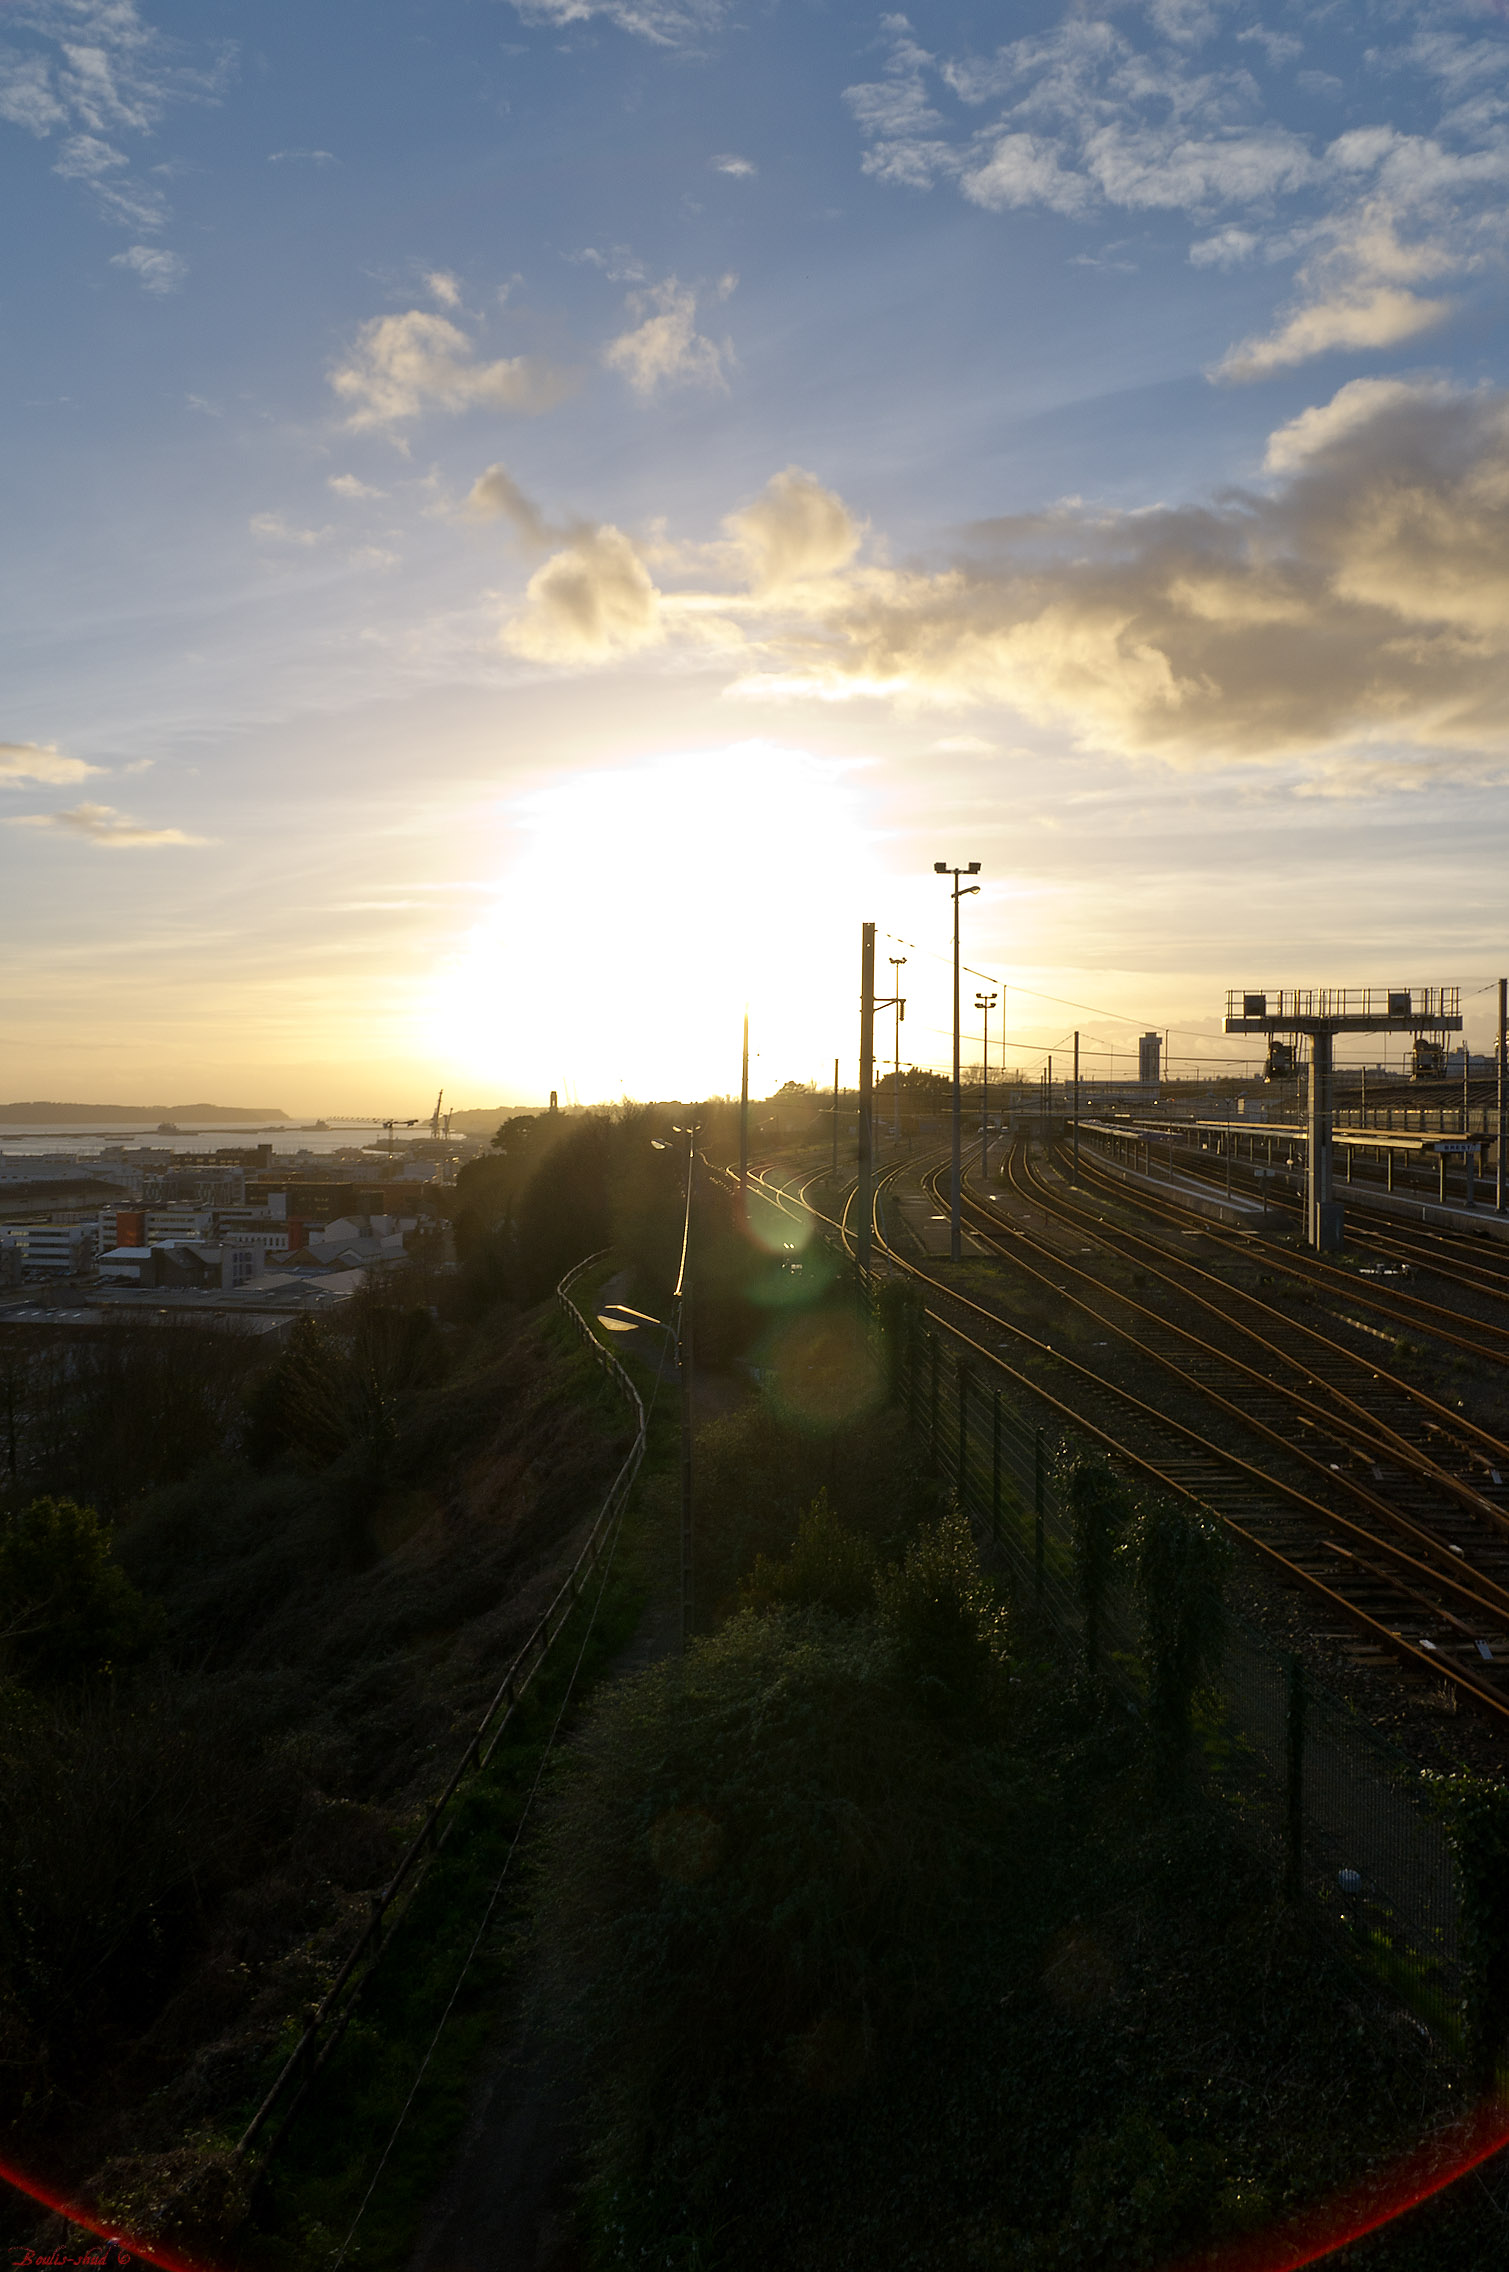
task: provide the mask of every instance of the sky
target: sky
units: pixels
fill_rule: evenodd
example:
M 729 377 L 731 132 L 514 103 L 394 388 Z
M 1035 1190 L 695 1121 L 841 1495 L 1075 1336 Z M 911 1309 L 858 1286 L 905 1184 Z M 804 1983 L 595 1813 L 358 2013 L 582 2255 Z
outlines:
M 1079 1027 L 1087 1073 L 1129 1071 L 1138 1030 L 1168 1029 L 1176 1071 L 1251 1054 L 1216 1038 L 1229 986 L 1461 984 L 1472 1043 L 1488 1047 L 1505 939 L 1509 701 L 1509 394 L 1505 390 L 1509 39 L 1504 6 L 1164 0 L 879 12 L 833 0 L 257 0 L 0 0 L 0 433 L 5 495 L 0 571 L 0 1098 L 229 1101 L 378 1114 L 500 1102 L 736 1092 L 741 1013 L 750 1004 L 755 1090 L 856 1072 L 860 922 L 877 922 L 882 990 L 907 995 L 902 1060 L 944 1066 L 950 1055 L 950 896 L 933 863 L 982 863 L 963 915 L 966 1002 L 993 990 L 992 1057 L 1032 1072 Z

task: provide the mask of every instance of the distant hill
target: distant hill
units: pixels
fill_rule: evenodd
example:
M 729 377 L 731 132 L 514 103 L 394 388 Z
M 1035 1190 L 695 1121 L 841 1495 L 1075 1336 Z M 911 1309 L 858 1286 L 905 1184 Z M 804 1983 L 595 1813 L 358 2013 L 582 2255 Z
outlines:
M 263 1125 L 288 1121 L 288 1114 L 277 1107 L 235 1107 L 203 1103 L 163 1105 L 106 1105 L 69 1102 L 37 1101 L 0 1104 L 0 1127 L 42 1127 L 77 1128 L 96 1126 L 156 1128 L 163 1121 L 173 1121 L 183 1126 L 236 1124 Z
M 498 1105 L 492 1108 L 471 1108 L 456 1111 L 450 1118 L 453 1132 L 477 1135 L 491 1135 L 507 1120 L 519 1114 L 543 1112 L 546 1108 L 542 1106 L 516 1105 Z

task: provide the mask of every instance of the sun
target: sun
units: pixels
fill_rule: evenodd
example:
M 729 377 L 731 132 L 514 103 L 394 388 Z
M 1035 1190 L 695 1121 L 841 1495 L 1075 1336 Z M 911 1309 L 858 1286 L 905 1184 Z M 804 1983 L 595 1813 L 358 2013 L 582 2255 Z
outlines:
M 496 1095 L 540 1098 L 693 1097 L 737 1090 L 742 1010 L 750 1004 L 756 1094 L 789 1079 L 821 1075 L 857 1049 L 859 927 L 874 886 L 873 850 L 856 769 L 762 740 L 580 772 L 518 802 L 510 811 L 518 848 L 493 904 L 457 962 L 439 976 L 427 1008 L 423 1046 Z

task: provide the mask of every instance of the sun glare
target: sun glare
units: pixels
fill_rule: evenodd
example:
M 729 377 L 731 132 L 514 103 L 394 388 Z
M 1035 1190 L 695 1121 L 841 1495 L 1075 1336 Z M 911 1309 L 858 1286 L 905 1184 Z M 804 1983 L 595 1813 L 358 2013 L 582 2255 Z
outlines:
M 737 1091 L 743 1004 L 751 1006 L 753 1093 L 764 1094 L 787 1078 L 824 1077 L 856 1048 L 859 933 L 874 875 L 871 841 L 852 771 L 776 744 L 749 742 L 574 775 L 512 807 L 518 852 L 466 954 L 437 981 L 427 1045 L 441 1044 L 457 1074 L 503 1098 L 541 1099 L 552 1087 L 568 1098 L 687 1097 Z

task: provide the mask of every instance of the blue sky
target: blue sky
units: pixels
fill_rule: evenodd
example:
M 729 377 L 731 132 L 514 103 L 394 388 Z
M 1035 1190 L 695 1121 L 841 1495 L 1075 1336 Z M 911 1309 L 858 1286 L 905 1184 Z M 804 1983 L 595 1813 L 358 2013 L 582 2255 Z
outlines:
M 1509 569 L 1509 415 L 1502 389 L 1509 53 L 1503 7 L 1150 5 L 986 11 L 571 0 L 323 0 L 317 5 L 0 0 L 0 367 L 6 479 L 0 801 L 7 1095 L 241 1095 L 300 1109 L 405 1109 L 444 1080 L 457 1101 L 727 1088 L 746 994 L 770 1082 L 853 1063 L 856 925 L 867 915 L 910 946 L 908 1047 L 919 1063 L 947 1057 L 939 857 L 983 860 L 969 956 L 1008 982 L 1008 1054 L 1028 1065 L 1077 1021 L 1098 1052 L 1149 1024 L 1210 1032 L 1228 983 L 1450 982 L 1481 988 L 1502 963 Z

